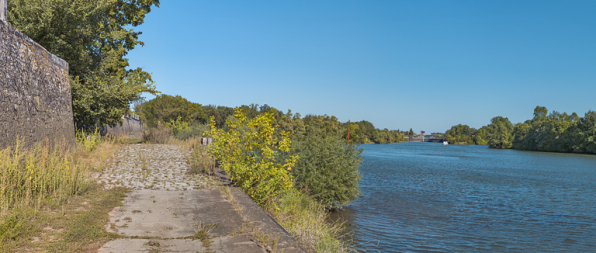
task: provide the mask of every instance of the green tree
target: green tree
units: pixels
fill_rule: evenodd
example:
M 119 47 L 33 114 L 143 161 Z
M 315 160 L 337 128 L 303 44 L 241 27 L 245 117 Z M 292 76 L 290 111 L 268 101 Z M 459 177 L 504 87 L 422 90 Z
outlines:
M 165 122 L 176 121 L 180 116 L 181 120 L 193 124 L 203 124 L 207 123 L 208 117 L 201 104 L 191 102 L 180 96 L 160 95 L 155 98 L 144 103 L 136 107 L 135 110 L 141 117 L 141 118 L 148 126 L 153 127 L 157 126 L 158 122 L 165 123 Z
M 488 134 L 487 127 L 485 126 L 476 131 L 473 138 L 476 145 L 486 145 L 488 144 L 487 137 L 488 139 Z
M 458 125 L 450 127 L 452 128 L 448 130 L 447 130 L 445 134 L 446 139 L 449 143 L 458 144 L 474 144 L 473 135 L 475 134 L 476 130 L 473 128 L 471 128 L 467 125 L 458 124 Z
M 135 32 L 133 28 L 143 23 L 146 14 L 150 12 L 152 6 L 159 6 L 159 0 L 9 0 L 8 5 L 8 19 L 10 23 L 49 51 L 68 62 L 73 103 L 74 122 L 80 128 L 90 128 L 96 125 L 115 125 L 123 114 L 129 111 L 129 104 L 140 97 L 143 92 L 156 93 L 150 74 L 139 68 L 129 68 L 127 52 L 144 43 L 138 40 L 139 32 Z
M 499 116 L 492 118 L 491 123 L 487 126 L 488 138 L 488 146 L 491 148 L 495 148 L 504 149 L 511 148 L 513 143 L 513 124 L 506 118 Z

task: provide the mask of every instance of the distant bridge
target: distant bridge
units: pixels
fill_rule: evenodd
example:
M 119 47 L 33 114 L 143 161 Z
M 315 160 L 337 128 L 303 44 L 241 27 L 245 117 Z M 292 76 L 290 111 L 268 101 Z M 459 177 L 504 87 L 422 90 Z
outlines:
M 440 143 L 447 139 L 442 138 L 438 138 L 434 136 L 425 136 L 423 137 L 410 137 L 408 138 L 409 142 L 435 142 Z

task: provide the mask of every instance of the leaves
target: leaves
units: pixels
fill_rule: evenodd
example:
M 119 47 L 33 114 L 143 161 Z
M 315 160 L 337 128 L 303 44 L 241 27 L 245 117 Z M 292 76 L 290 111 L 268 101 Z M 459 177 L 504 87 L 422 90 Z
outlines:
M 211 129 L 209 133 L 214 138 L 214 143 L 208 147 L 210 154 L 217 158 L 221 166 L 231 177 L 232 181 L 242 188 L 256 202 L 261 205 L 267 203 L 279 194 L 293 187 L 293 179 L 289 172 L 296 162 L 297 155 L 283 156 L 290 151 L 291 140 L 288 133 L 282 131 L 280 139 L 274 137 L 275 130 L 272 125 L 274 118 L 273 113 L 263 113 L 256 117 L 249 120 L 240 108 L 236 108 L 233 118 L 228 119 L 226 123 L 227 131 L 216 128 L 215 119 L 212 115 L 210 123 Z

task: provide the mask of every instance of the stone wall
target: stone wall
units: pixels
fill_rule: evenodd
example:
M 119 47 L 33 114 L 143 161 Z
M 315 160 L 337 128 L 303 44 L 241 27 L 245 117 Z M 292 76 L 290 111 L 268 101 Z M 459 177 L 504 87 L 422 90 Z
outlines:
M 140 121 L 139 116 L 135 114 L 130 115 L 126 115 L 122 116 L 122 125 L 118 124 L 113 127 L 107 126 L 105 130 L 106 131 L 102 131 L 102 135 L 108 134 L 115 135 L 126 135 L 131 138 L 140 137 L 142 136 L 143 125 Z
M 72 144 L 75 139 L 71 94 L 68 71 L 69 66 L 67 62 L 52 54 L 9 24 L 0 20 L 0 148 L 12 147 L 16 142 L 17 138 L 25 138 L 25 146 L 47 138 L 51 141 L 58 139 L 63 139 Z
M 0 0 L 0 21 L 4 21 L 6 24 L 7 20 L 7 0 Z

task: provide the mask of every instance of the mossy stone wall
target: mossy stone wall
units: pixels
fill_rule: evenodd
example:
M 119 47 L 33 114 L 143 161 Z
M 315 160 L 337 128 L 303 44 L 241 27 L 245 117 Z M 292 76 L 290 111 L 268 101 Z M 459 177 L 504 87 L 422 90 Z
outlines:
M 20 32 L 10 24 L 0 21 L 0 149 L 15 145 L 17 138 L 24 138 L 26 146 L 38 141 L 42 141 L 47 138 L 51 141 L 62 139 L 69 143 L 74 143 L 75 135 L 72 106 L 72 100 L 69 80 L 68 63 L 60 58 L 50 53 L 41 46 Z

